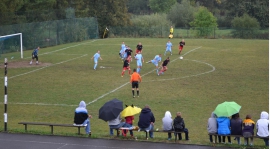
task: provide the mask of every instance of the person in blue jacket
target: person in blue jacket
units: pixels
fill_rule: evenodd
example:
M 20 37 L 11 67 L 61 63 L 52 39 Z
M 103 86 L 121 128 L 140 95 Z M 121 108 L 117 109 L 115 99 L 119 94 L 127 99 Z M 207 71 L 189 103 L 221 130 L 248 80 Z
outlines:
M 219 117 L 217 118 L 218 130 L 218 135 L 226 135 L 230 135 L 231 134 L 230 127 L 230 119 L 227 117 Z M 228 136 L 227 139 L 228 139 L 228 143 L 231 144 L 231 138 Z M 222 139 L 222 143 L 225 143 L 225 136 L 223 136 Z M 219 141 L 220 142 L 221 142 L 221 138 L 220 136 L 218 137 Z

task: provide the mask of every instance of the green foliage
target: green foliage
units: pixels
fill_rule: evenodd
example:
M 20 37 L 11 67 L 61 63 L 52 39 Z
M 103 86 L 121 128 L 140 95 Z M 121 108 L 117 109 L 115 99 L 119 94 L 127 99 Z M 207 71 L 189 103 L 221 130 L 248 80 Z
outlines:
M 143 37 L 147 36 L 154 37 L 159 37 L 166 34 L 167 35 L 169 31 L 170 26 L 173 23 L 166 19 L 166 14 L 151 14 L 153 15 L 133 16 L 133 18 L 131 20 L 132 25 L 131 26 L 121 27 L 115 27 L 111 28 L 110 32 L 110 36 L 124 36 Z
M 127 4 L 128 10 L 128 12 L 136 15 L 137 14 L 148 14 L 150 13 L 149 0 L 128 0 Z
M 196 29 L 194 30 L 197 30 L 197 35 L 200 36 L 206 36 L 213 32 L 217 27 L 217 20 L 213 15 L 212 13 L 207 10 L 208 9 L 204 7 L 200 7 L 198 11 L 198 12 L 195 13 L 195 19 L 189 24 Z
M 189 23 L 190 22 L 194 19 L 194 12 L 196 12 L 196 8 L 190 5 L 191 4 L 187 1 L 189 0 L 182 0 L 182 2 L 181 4 L 177 3 L 176 4 L 172 6 L 171 10 L 168 12 L 167 17 L 176 27 L 188 27 L 190 26 Z
M 234 29 L 236 30 L 232 32 L 234 37 L 241 38 L 248 38 L 252 37 L 252 34 L 256 34 L 256 32 L 260 27 L 260 25 L 256 18 L 251 17 L 247 14 L 245 14 L 241 17 L 235 17 L 232 21 L 232 27 L 236 28 Z
M 244 15 L 246 13 L 250 16 L 256 18 L 259 22 L 261 27 L 268 27 L 269 25 L 269 1 L 267 0 L 244 0 L 246 1 L 240 0 L 228 0 L 226 1 L 225 2 L 226 8 L 229 12 L 227 15 L 229 21 L 233 19 L 236 15 L 236 17 L 240 17 Z
M 152 11 L 160 13 L 167 13 L 176 2 L 176 0 L 149 0 L 149 5 Z

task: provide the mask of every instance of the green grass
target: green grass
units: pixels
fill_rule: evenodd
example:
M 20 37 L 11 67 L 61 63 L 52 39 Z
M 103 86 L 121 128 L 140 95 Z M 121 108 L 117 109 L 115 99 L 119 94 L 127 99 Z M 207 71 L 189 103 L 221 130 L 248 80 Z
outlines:
M 117 38 L 102 40 L 92 40 L 79 43 L 74 43 L 41 49 L 39 53 L 40 62 L 54 64 L 43 69 L 29 73 L 40 68 L 35 67 L 25 68 L 8 68 L 8 130 L 12 132 L 24 132 L 24 126 L 17 123 L 21 121 L 63 123 L 72 123 L 75 109 L 82 99 L 88 103 L 96 99 L 99 99 L 86 107 L 92 115 L 91 124 L 92 133 L 97 138 L 109 138 L 108 124 L 102 120 L 98 119 L 98 110 L 108 100 L 118 98 L 128 105 L 133 104 L 142 108 L 148 103 L 156 118 L 155 128 L 162 128 L 162 118 L 167 110 L 171 112 L 174 118 L 177 111 L 181 111 L 187 127 L 189 129 L 191 141 L 182 143 L 210 145 L 206 128 L 208 118 L 217 105 L 225 101 L 234 101 L 241 105 L 240 117 L 244 119 L 247 114 L 251 114 L 254 121 L 258 120 L 261 111 L 269 111 L 269 40 L 214 39 L 186 39 L 186 45 L 183 51 L 184 59 L 180 60 L 177 56 L 179 39 L 172 39 L 174 55 L 170 56 L 172 62 L 168 66 L 168 70 L 163 76 L 156 76 L 153 64 L 144 63 L 141 71 L 142 79 L 140 86 L 140 98 L 132 98 L 130 84 L 120 87 L 129 81 L 129 77 L 126 72 L 124 78 L 120 77 L 123 65 L 118 56 L 120 45 L 123 41 L 134 50 L 138 42 L 142 42 L 144 49 L 143 54 L 145 61 L 151 60 L 156 54 L 164 53 L 166 43 L 168 39 L 146 38 Z M 9 63 L 18 61 L 25 62 L 30 60 L 31 51 L 25 51 L 23 56 L 28 58 L 20 59 L 17 53 L 11 53 L 1 56 L 4 64 L 3 57 L 9 57 Z M 50 127 L 34 126 L 28 126 L 29 132 L 46 134 L 50 132 Z M 76 134 L 76 129 L 56 127 L 54 133 L 61 135 L 72 135 Z M 93 62 L 91 58 L 97 50 L 101 51 L 102 62 L 100 59 L 97 71 L 93 71 Z M 154 141 L 166 142 L 167 134 L 156 133 Z M 260 146 L 265 145 L 261 139 L 255 139 L 254 144 Z M 4 130 L 3 113 L 0 117 L 0 129 Z M 135 132 L 137 138 L 143 138 L 145 133 Z M 135 60 L 131 64 L 131 69 L 136 67 Z M 138 121 L 138 115 L 135 115 L 135 125 Z M 4 83 L 0 88 L 4 92 Z M 1 67 L 0 71 L 4 72 L 5 68 Z M 103 69 L 99 66 L 108 67 Z M 10 60 L 12 56 L 16 58 Z M 162 56 L 163 61 L 166 56 Z

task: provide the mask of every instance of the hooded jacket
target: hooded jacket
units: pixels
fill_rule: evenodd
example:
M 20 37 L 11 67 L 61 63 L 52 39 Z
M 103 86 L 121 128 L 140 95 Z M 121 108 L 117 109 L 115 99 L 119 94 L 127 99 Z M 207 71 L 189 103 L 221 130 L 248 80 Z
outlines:
M 217 120 L 216 119 L 217 117 L 212 111 L 211 116 L 208 120 L 208 124 L 207 127 L 208 133 L 217 133 Z
M 144 108 L 144 110 L 143 108 L 139 117 L 138 126 L 141 128 L 148 128 L 150 125 L 152 121 L 154 123 L 155 122 L 155 118 L 152 112 L 151 113 L 151 109 L 147 108 Z
M 218 134 L 227 135 L 231 134 L 230 129 L 230 119 L 227 117 L 219 117 L 218 119 L 217 117 L 218 130 Z
M 173 116 L 171 114 L 168 110 L 167 112 L 166 110 L 165 115 L 162 120 L 163 124 L 163 130 L 172 130 L 172 125 L 173 121 L 171 117 Z
M 269 119 L 269 114 L 266 112 L 265 111 L 261 112 L 261 114 L 260 118 L 257 122 L 256 124 L 257 130 L 257 135 L 261 137 L 265 137 L 269 136 L 269 129 L 268 131 L 269 127 L 269 122 L 268 117 Z
M 79 104 L 79 108 L 78 106 L 75 110 L 74 123 L 77 124 L 83 124 L 86 119 L 88 119 L 88 112 L 86 108 L 86 103 L 83 101 L 82 100 Z

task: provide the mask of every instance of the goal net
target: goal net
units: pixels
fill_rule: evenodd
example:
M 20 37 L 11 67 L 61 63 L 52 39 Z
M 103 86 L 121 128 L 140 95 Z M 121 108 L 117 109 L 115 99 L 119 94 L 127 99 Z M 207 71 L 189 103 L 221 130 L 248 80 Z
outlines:
M 23 52 L 22 37 L 22 33 L 15 33 L 17 34 L 12 34 L 8 35 L 0 36 L 0 52 L 1 56 L 3 54 L 15 52 L 17 53 L 20 52 L 20 57 L 23 58 Z

